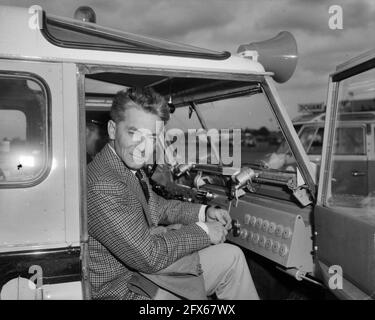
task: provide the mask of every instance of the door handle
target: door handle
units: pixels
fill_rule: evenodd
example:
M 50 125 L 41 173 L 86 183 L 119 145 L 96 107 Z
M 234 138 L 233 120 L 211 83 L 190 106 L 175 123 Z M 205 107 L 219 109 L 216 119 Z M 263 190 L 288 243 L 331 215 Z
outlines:
M 352 171 L 352 176 L 356 177 L 360 176 L 364 176 L 368 173 L 364 172 L 360 172 L 355 170 L 356 171 Z

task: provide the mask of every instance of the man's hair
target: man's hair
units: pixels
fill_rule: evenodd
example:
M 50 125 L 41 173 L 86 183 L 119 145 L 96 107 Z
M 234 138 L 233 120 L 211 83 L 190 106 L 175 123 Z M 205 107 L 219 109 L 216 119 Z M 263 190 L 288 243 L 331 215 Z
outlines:
M 114 98 L 111 109 L 110 114 L 111 119 L 116 123 L 124 120 L 124 114 L 127 109 L 132 108 L 137 108 L 149 113 L 157 115 L 162 121 L 166 122 L 169 120 L 170 116 L 169 106 L 163 96 L 162 96 L 150 88 L 131 88 L 119 91 Z

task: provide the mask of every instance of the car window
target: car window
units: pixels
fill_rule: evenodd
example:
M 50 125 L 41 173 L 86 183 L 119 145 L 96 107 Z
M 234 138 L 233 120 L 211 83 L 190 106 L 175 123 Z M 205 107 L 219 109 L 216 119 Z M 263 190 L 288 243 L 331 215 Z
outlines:
M 364 155 L 366 151 L 365 150 L 365 127 L 348 127 L 344 126 L 346 127 L 337 128 L 335 138 L 335 151 L 334 151 L 336 155 Z M 314 126 L 304 126 L 300 132 L 299 135 L 301 141 L 307 154 L 312 155 L 321 155 L 322 151 L 323 142 L 324 128 L 322 127 L 318 128 Z
M 182 157 L 185 161 L 203 164 L 222 164 L 226 166 L 238 167 L 255 165 L 277 170 L 295 172 L 297 164 L 282 133 L 277 120 L 271 110 L 267 100 L 263 93 L 259 92 L 255 94 L 217 100 L 206 103 L 197 103 L 196 107 L 204 120 L 207 130 L 203 130 L 196 112 L 192 111 L 189 106 L 181 107 L 176 109 L 166 127 L 167 131 L 166 140 L 173 142 L 174 155 L 179 154 L 177 161 L 181 163 Z M 176 140 L 178 134 L 185 139 Z M 181 154 L 177 149 L 184 150 L 185 154 Z
M 196 139 L 193 133 L 197 133 L 198 138 L 202 131 L 202 126 L 197 116 L 197 115 L 191 107 L 185 106 L 176 109 L 170 116 L 170 120 L 167 122 L 165 137 L 166 157 L 165 161 L 169 163 L 173 163 L 170 158 L 174 159 L 178 163 L 194 163 L 199 162 L 199 158 L 204 156 L 199 154 L 199 152 L 195 152 Z
M 310 148 L 315 138 L 316 131 L 319 129 L 315 126 L 304 126 L 299 133 L 299 137 L 304 148 L 307 153 L 310 154 L 311 152 L 311 148 Z
M 16 76 L 0 75 L 0 185 L 4 186 L 15 185 L 27 182 L 35 182 L 45 171 L 47 164 L 47 102 L 45 90 L 40 82 L 31 78 Z
M 375 95 L 375 70 L 372 69 L 343 80 L 339 83 L 338 99 L 336 103 L 338 109 L 335 134 L 334 133 L 333 155 L 331 158 L 328 204 L 332 206 L 357 207 L 365 207 L 374 213 L 375 205 L 375 191 L 371 182 L 373 179 L 373 170 L 366 155 L 367 150 L 366 145 L 366 130 L 365 125 L 349 125 L 344 120 L 343 113 L 345 113 L 346 117 L 352 113 L 353 117 L 374 107 Z
M 365 155 L 365 131 L 364 127 L 342 127 L 336 129 L 335 142 L 335 155 Z
M 314 138 L 310 146 L 310 148 L 308 152 L 308 154 L 315 155 L 321 155 L 322 151 L 323 142 L 324 128 L 320 127 L 322 128 L 318 128 L 315 133 Z
M 244 96 L 228 99 L 220 100 L 208 103 L 200 104 L 199 108 L 207 123 L 208 129 L 223 128 L 228 129 L 228 134 L 227 139 L 231 140 L 229 151 L 229 156 L 233 158 L 234 162 L 242 166 L 262 165 L 266 168 L 282 171 L 296 171 L 296 162 L 280 128 L 278 121 L 272 112 L 266 96 L 261 92 L 248 96 Z M 220 151 L 223 157 L 222 147 Z

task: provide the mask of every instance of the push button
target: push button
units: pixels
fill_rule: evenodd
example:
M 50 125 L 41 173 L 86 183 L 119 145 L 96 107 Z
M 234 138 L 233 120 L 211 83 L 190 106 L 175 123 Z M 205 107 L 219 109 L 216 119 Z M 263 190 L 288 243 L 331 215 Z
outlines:
M 287 255 L 288 253 L 288 249 L 287 245 L 283 244 L 280 248 L 279 253 L 281 257 L 282 255 L 282 257 Z
M 283 238 L 288 239 L 291 237 L 292 233 L 292 232 L 291 228 L 287 227 L 286 227 L 283 232 L 282 236 Z
M 247 214 L 246 214 L 244 218 L 244 222 L 247 226 L 249 224 L 251 219 L 251 215 Z
M 267 239 L 266 244 L 265 242 L 265 247 L 267 250 L 271 250 L 273 245 L 273 240 L 271 239 Z
M 275 241 L 272 246 L 272 250 L 274 253 L 278 253 L 280 249 L 280 243 L 277 241 Z
M 261 229 L 263 221 L 263 219 L 261 218 L 257 218 L 256 223 L 256 227 L 259 229 Z
M 268 231 L 271 235 L 272 234 L 275 232 L 276 228 L 276 224 L 273 222 L 271 222 L 269 226 Z
M 250 221 L 250 223 L 254 228 L 256 224 L 256 220 L 257 220 L 255 216 L 251 216 Z
M 262 224 L 262 228 L 264 232 L 268 232 L 267 231 L 269 227 L 269 221 L 268 220 L 264 220 Z
M 267 238 L 265 236 L 261 236 L 259 240 L 258 245 L 261 247 L 265 247 L 265 242 L 266 244 Z
M 252 241 L 253 235 L 254 234 L 251 230 L 248 234 L 247 240 L 250 241 Z
M 260 237 L 258 233 L 254 233 L 252 238 L 252 242 L 255 244 L 257 244 L 259 240 Z
M 243 239 L 246 239 L 248 235 L 248 233 L 246 229 L 242 229 L 240 233 L 240 237 Z
M 284 229 L 285 228 L 281 225 L 278 225 L 276 228 L 276 235 L 280 237 L 282 236 Z

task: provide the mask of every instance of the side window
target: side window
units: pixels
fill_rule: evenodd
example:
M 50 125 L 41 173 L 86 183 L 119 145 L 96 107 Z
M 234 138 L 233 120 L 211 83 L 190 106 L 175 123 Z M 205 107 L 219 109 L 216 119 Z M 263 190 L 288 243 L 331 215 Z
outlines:
M 310 149 L 308 153 L 308 154 L 315 155 L 321 155 L 322 151 L 323 139 L 324 132 L 324 128 L 319 128 L 316 133 L 313 141 L 312 142 Z
M 343 80 L 339 83 L 338 99 L 336 107 L 338 108 L 336 126 L 334 137 L 333 150 L 333 154 L 331 157 L 330 188 L 328 191 L 328 204 L 332 206 L 357 207 L 369 207 L 372 213 L 375 207 L 375 190 L 372 182 L 373 178 L 372 167 L 366 154 L 367 150 L 366 143 L 366 130 L 365 125 L 349 125 L 345 123 L 345 118 L 352 117 L 356 119 L 371 119 L 372 115 L 368 111 L 374 109 L 375 89 L 374 82 L 375 70 L 372 69 Z
M 31 77 L 0 75 L 0 186 L 15 186 L 26 183 L 37 183 L 47 169 L 47 125 L 48 127 L 47 118 L 47 97 L 45 89 L 40 81 Z
M 304 148 L 307 153 L 307 154 L 311 154 L 311 146 L 314 140 L 315 134 L 317 130 L 317 127 L 311 126 L 304 126 L 300 132 L 299 133 L 299 137 Z
M 342 127 L 336 129 L 335 150 L 335 155 L 365 155 L 365 127 Z

